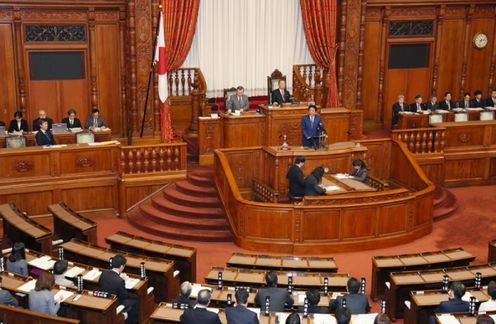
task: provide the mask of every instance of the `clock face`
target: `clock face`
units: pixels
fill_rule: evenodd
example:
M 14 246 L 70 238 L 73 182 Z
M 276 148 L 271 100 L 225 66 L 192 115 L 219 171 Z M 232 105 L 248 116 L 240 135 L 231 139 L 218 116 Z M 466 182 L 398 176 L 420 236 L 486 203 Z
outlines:
M 474 35 L 473 41 L 474 45 L 478 48 L 483 48 L 487 46 L 488 42 L 488 38 L 486 34 L 482 33 L 478 33 Z

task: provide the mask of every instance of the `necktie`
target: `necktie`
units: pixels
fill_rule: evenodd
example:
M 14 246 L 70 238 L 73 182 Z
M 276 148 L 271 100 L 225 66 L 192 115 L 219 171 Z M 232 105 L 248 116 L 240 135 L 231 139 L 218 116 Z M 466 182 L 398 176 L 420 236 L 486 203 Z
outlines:
M 400 104 L 400 107 L 401 111 L 404 111 L 403 106 L 403 104 Z
M 314 118 L 312 115 L 310 118 L 311 121 L 311 125 L 313 128 Z
M 420 106 L 421 105 L 417 104 L 417 112 L 420 111 Z
M 95 127 L 98 127 L 98 123 L 96 118 L 94 118 L 93 122 L 93 126 Z
M 450 102 L 448 101 L 446 101 L 448 108 L 449 109 L 451 109 L 450 104 Z
M 241 102 L 241 98 L 242 97 L 238 96 L 238 102 Z
M 74 125 L 73 124 L 73 120 L 71 118 L 70 120 L 70 126 Z
M 465 108 L 468 108 L 469 106 L 469 105 L 468 101 L 465 101 Z
M 284 94 L 284 90 L 280 90 L 283 103 L 285 101 Z

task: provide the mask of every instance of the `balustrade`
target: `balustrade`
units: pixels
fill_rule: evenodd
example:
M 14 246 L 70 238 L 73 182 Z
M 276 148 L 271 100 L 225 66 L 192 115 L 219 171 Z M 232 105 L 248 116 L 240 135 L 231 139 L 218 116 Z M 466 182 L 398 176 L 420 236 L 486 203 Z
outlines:
M 422 154 L 443 153 L 445 144 L 445 128 L 415 128 L 417 129 L 394 130 L 392 134 L 393 139 L 397 140 L 405 144 L 410 152 L 416 154 Z
M 157 173 L 184 170 L 186 169 L 186 143 L 173 143 L 169 144 L 144 145 L 136 146 L 122 146 L 120 152 L 120 173 L 126 175 L 135 174 Z

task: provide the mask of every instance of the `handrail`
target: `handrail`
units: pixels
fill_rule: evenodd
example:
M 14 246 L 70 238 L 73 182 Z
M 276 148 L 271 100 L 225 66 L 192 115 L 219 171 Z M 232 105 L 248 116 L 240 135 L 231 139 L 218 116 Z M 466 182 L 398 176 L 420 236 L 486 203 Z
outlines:
M 120 146 L 120 171 L 121 175 L 144 174 L 186 170 L 187 161 L 186 148 L 186 143 L 183 142 L 179 143 L 171 143 L 125 146 Z
M 298 64 L 293 66 L 293 95 L 297 100 L 304 101 L 314 101 L 317 105 L 321 105 L 323 101 L 324 89 L 324 78 L 325 70 L 314 64 Z
M 392 139 L 403 143 L 412 154 L 436 154 L 444 152 L 446 127 L 437 127 L 435 128 L 421 128 L 398 130 L 392 130 Z

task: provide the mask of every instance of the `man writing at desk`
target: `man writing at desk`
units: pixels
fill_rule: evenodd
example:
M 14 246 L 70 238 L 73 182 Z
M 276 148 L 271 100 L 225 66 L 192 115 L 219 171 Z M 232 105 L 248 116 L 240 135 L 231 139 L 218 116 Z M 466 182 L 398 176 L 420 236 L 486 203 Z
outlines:
M 283 80 L 279 80 L 278 84 L 279 88 L 272 91 L 271 95 L 272 101 L 271 99 L 272 104 L 278 103 L 276 104 L 281 105 L 284 103 L 288 103 L 291 102 L 290 97 L 290 93 L 286 89 L 286 82 Z
M 236 111 L 248 111 L 249 109 L 249 103 L 248 96 L 244 95 L 244 90 L 243 86 L 238 86 L 237 89 L 236 94 L 231 96 L 228 101 L 228 112 L 234 113 Z

